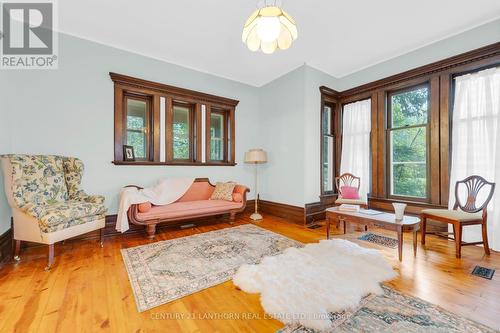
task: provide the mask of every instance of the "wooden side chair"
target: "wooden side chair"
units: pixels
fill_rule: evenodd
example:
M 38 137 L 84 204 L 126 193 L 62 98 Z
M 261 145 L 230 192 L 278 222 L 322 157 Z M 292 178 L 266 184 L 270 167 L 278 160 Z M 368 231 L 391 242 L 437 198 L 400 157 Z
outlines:
M 361 181 L 360 177 L 358 177 L 350 173 L 345 173 L 335 178 L 335 183 L 339 194 L 338 198 L 335 202 L 335 204 L 350 204 L 359 205 L 363 208 L 368 208 L 367 198 L 361 196 L 357 199 L 345 198 L 342 192 L 344 187 L 355 187 L 359 193 Z
M 494 193 L 495 187 L 495 183 L 489 182 L 480 176 L 474 175 L 457 182 L 455 186 L 455 203 L 453 210 L 441 209 L 426 209 L 421 211 L 421 241 L 424 246 L 426 234 L 436 234 L 442 236 L 438 233 L 426 232 L 426 220 L 429 219 L 453 225 L 453 231 L 456 248 L 456 257 L 461 258 L 461 246 L 483 244 L 486 255 L 490 255 L 487 233 L 487 207 Z M 482 241 L 468 243 L 462 242 L 463 227 L 471 225 L 481 225 L 482 229 Z M 476 206 L 478 194 L 482 191 L 487 191 L 489 186 L 489 192 L 485 200 L 480 206 Z M 466 194 L 466 200 L 465 205 L 460 199 L 459 193 L 461 187 L 465 186 Z

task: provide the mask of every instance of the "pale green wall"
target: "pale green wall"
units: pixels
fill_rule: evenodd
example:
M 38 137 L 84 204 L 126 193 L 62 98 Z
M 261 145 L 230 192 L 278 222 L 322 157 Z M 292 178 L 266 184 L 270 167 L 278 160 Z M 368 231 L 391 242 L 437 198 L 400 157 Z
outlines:
M 10 124 L 10 114 L 8 104 L 11 100 L 4 97 L 3 95 L 0 99 L 0 154 L 9 153 L 11 152 L 12 138 Z M 10 226 L 10 219 L 11 213 L 5 197 L 3 176 L 0 176 L 0 235 L 4 233 Z M 0 93 L 6 91 L 8 82 L 7 80 L 0 80 Z M 7 73 L 2 73 L 3 78 L 7 76 Z

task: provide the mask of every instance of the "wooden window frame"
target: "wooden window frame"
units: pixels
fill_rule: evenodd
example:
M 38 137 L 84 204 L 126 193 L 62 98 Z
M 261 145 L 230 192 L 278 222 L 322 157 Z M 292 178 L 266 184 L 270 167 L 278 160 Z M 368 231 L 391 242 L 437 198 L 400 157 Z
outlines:
M 335 177 L 338 174 L 335 163 L 336 155 L 336 134 L 337 132 L 335 127 L 336 123 L 335 119 L 336 111 L 336 104 L 329 101 L 324 101 L 323 106 L 321 112 L 321 139 L 320 146 L 322 158 L 321 159 L 321 172 L 320 176 L 321 180 L 321 195 L 332 195 L 336 193 Z M 334 143 L 332 144 L 333 154 L 332 177 L 331 184 L 332 190 L 328 191 L 324 189 L 324 160 L 325 156 L 324 155 L 325 143 L 324 141 L 325 137 L 332 138 Z M 329 107 L 331 111 L 330 128 L 330 132 L 326 134 L 323 130 L 323 118 L 325 114 L 326 110 L 324 108 Z
M 430 202 L 431 178 L 430 166 L 431 136 L 431 99 L 432 101 L 430 82 L 425 82 L 419 84 L 410 86 L 395 90 L 387 91 L 386 94 L 386 103 L 387 107 L 386 116 L 386 126 L 385 130 L 386 134 L 386 155 L 386 174 L 385 174 L 387 194 L 387 198 L 395 200 L 401 200 L 417 202 Z M 426 128 L 426 197 L 419 197 L 396 195 L 392 194 L 391 180 L 392 176 L 391 171 L 392 167 L 391 162 L 391 139 L 390 137 L 392 132 L 412 128 Z M 427 99 L 427 123 L 422 124 L 398 127 L 392 127 L 392 96 L 420 89 L 421 88 L 426 88 L 428 96 Z
M 114 157 L 113 164 L 118 165 L 183 165 L 206 166 L 235 166 L 235 111 L 239 101 L 232 99 L 167 85 L 115 73 L 109 73 L 110 77 L 114 83 Z M 134 161 L 123 161 L 123 146 L 126 141 L 126 109 L 125 96 L 135 96 L 148 99 L 149 117 L 148 115 L 149 127 L 147 150 L 148 159 L 138 159 Z M 190 106 L 190 159 L 173 159 L 173 133 L 172 129 L 173 119 L 173 106 L 178 103 Z M 224 110 L 225 118 L 224 161 L 210 161 L 210 113 L 212 108 L 217 112 Z M 164 138 L 161 138 L 161 101 L 163 97 L 165 101 L 165 129 Z M 165 156 L 160 156 L 161 140 L 165 140 Z M 205 133 L 202 133 L 202 121 L 205 121 Z M 203 107 L 205 108 L 205 120 L 202 116 Z M 205 150 L 205 161 L 201 158 Z M 203 147 L 203 138 L 205 134 L 205 146 Z
M 197 163 L 197 158 L 195 149 L 199 145 L 196 141 L 196 105 L 188 102 L 178 100 L 174 100 L 169 106 L 166 111 L 167 113 L 166 120 L 167 120 L 165 128 L 167 133 L 166 138 L 166 150 L 167 156 L 166 160 L 172 163 Z M 174 157 L 173 147 L 174 143 L 173 136 L 173 124 L 174 108 L 177 107 L 183 107 L 188 109 L 188 117 L 189 131 L 188 135 L 189 139 L 189 157 L 186 159 L 179 159 Z M 173 121 L 168 121 L 170 119 Z
M 206 142 L 206 159 L 212 163 L 227 163 L 229 160 L 229 154 L 228 149 L 230 145 L 229 142 L 231 141 L 229 137 L 230 131 L 230 127 L 232 128 L 230 124 L 230 115 L 231 111 L 229 109 L 225 109 L 213 107 L 210 107 L 210 109 L 207 113 L 206 118 L 206 135 L 207 133 Z M 212 160 L 211 155 L 211 134 L 210 130 L 211 126 L 211 114 L 218 114 L 223 116 L 223 152 L 223 160 Z
M 124 115 L 123 120 L 123 125 L 124 130 L 122 139 L 124 144 L 127 143 L 128 137 L 128 132 L 132 131 L 135 132 L 141 132 L 137 130 L 129 130 L 127 125 L 128 109 L 128 105 L 127 101 L 130 99 L 138 101 L 144 101 L 146 104 L 146 110 L 145 127 L 146 131 L 145 140 L 146 140 L 145 147 L 145 158 L 141 158 L 135 157 L 136 161 L 152 161 L 154 158 L 152 146 L 152 96 L 143 95 L 135 94 L 131 92 L 125 92 L 123 95 L 123 111 Z
M 321 96 L 319 129 L 320 135 L 319 139 L 320 143 L 320 158 L 319 162 L 320 178 L 320 197 L 322 202 L 334 202 L 337 196 L 337 191 L 335 183 L 335 177 L 337 177 L 340 169 L 340 153 L 342 139 L 341 136 L 341 105 L 338 93 L 326 87 L 321 87 L 320 90 Z M 333 144 L 334 156 L 333 174 L 332 185 L 333 191 L 324 191 L 324 186 L 323 188 L 324 180 L 323 173 L 324 145 L 323 141 L 324 137 L 322 125 L 324 110 L 327 105 L 332 109 L 331 127 L 332 135 L 334 140 Z

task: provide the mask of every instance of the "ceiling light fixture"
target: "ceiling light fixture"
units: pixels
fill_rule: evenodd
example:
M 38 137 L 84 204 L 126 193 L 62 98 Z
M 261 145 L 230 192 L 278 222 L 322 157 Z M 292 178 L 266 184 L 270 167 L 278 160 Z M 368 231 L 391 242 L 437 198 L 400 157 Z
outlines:
M 242 35 L 242 40 L 250 50 L 255 52 L 261 49 L 263 53 L 271 54 L 277 49 L 285 50 L 289 48 L 294 40 L 296 40 L 298 36 L 296 24 L 292 17 L 290 16 L 276 4 L 276 0 L 271 4 L 267 4 L 267 1 L 264 1 L 264 5 L 251 14 L 245 24 Z

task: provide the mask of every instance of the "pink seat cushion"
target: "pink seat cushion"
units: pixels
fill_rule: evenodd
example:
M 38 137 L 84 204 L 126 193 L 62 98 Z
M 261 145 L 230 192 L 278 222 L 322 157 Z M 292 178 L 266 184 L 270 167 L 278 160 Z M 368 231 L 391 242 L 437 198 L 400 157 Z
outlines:
M 360 196 L 357 188 L 356 187 L 346 186 L 342 186 L 341 189 L 341 195 L 342 199 L 360 199 Z
M 154 206 L 147 212 L 137 214 L 138 219 L 142 220 L 159 219 L 165 219 L 194 216 L 196 215 L 207 214 L 225 213 L 231 210 L 236 210 L 242 207 L 242 203 L 232 202 L 220 200 L 196 200 L 198 201 L 181 202 L 179 201 L 168 205 L 160 206 Z

